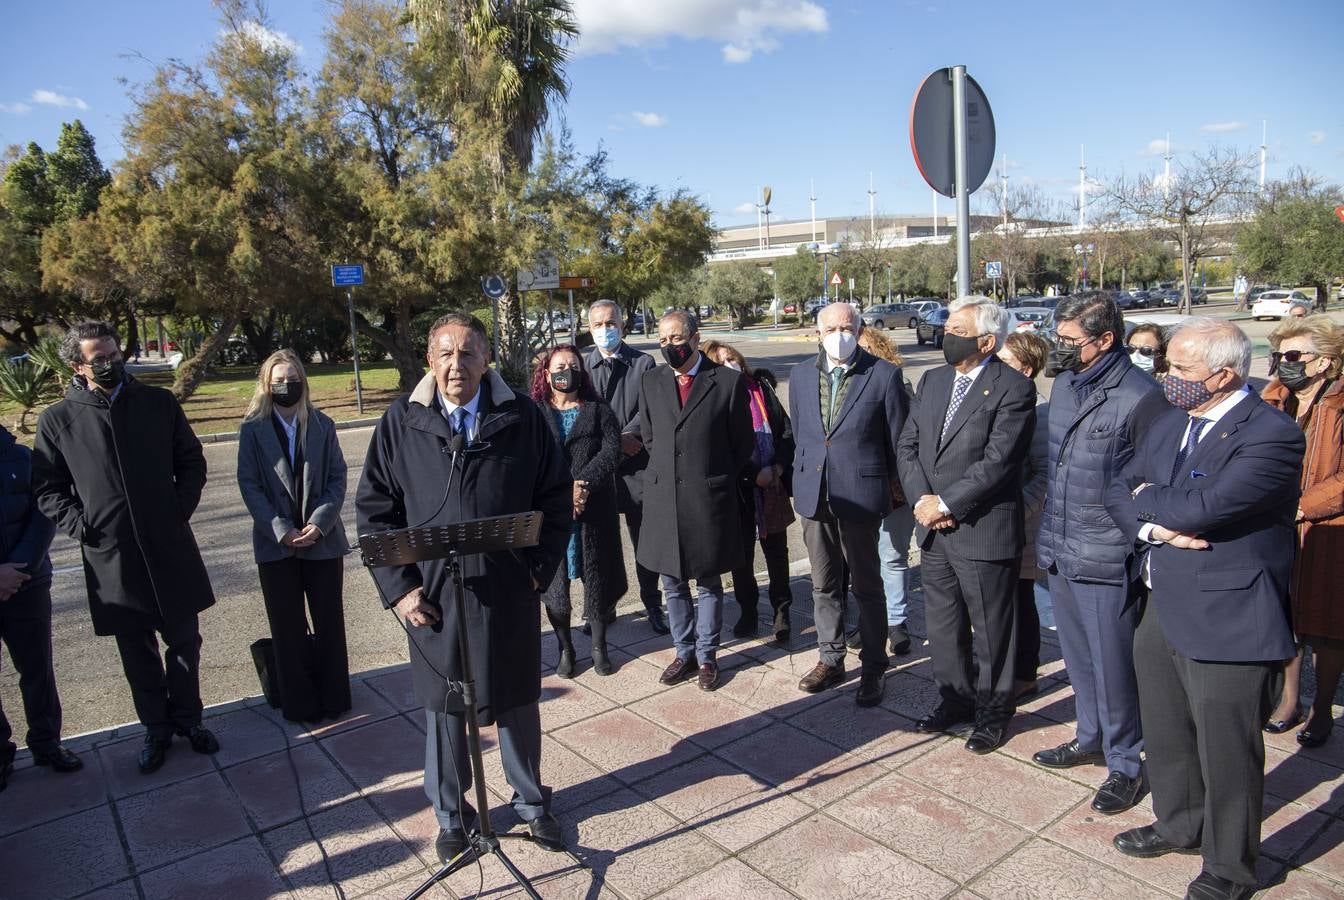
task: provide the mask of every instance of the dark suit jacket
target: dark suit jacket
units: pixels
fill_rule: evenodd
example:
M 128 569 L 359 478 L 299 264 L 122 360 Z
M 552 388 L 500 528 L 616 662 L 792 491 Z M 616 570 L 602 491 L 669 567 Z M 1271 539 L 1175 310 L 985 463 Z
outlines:
M 644 477 L 644 514 L 636 557 L 649 570 L 685 579 L 722 574 L 742 564 L 745 558 L 739 494 L 755 444 L 749 399 L 741 374 L 702 358 L 684 409 L 679 402 L 674 370 L 668 366 L 657 367 L 642 377 L 640 403 L 643 439 L 651 459 Z
M 815 359 L 795 364 L 789 382 L 789 397 L 793 420 L 795 445 L 793 484 L 795 510 L 802 516 L 816 519 L 823 500 L 829 500 L 830 510 L 838 519 L 882 519 L 892 510 L 891 485 L 897 478 L 896 445 L 910 407 L 901 369 L 860 349 L 840 411 L 835 414 L 829 435 L 822 430 L 819 383 L 825 366 L 824 351 Z
M 907 500 L 914 506 L 923 495 L 939 495 L 959 524 L 947 533 L 950 549 L 970 560 L 1003 560 L 1021 557 L 1024 535 L 1021 481 L 1034 430 L 1036 394 L 1033 382 L 991 356 L 939 441 L 943 420 L 949 405 L 956 372 L 952 366 L 942 366 L 925 372 L 898 444 L 899 475 Z M 917 525 L 919 546 L 927 548 L 931 530 Z
M 607 360 L 595 346 L 587 354 L 585 360 L 597 391 L 614 411 L 621 431 L 639 433 L 640 429 L 640 381 L 645 373 L 655 368 L 655 360 L 649 355 L 637 350 L 622 342 L 611 360 Z M 616 484 L 618 508 L 623 512 L 639 507 L 642 500 L 643 484 L 643 472 L 649 462 L 647 452 L 642 451 L 632 457 L 623 457 L 616 474 Z
M 1294 520 L 1300 494 L 1300 474 L 1306 445 L 1298 424 L 1251 393 L 1205 433 L 1173 482 L 1171 472 L 1189 421 L 1187 413 L 1174 408 L 1159 416 L 1135 449 L 1134 458 L 1107 490 L 1105 507 L 1136 548 L 1136 563 L 1148 554 L 1158 619 L 1170 645 L 1187 658 L 1211 661 L 1246 662 L 1288 659 L 1295 653 L 1287 609 L 1288 588 L 1296 543 Z M 1212 544 L 1209 550 L 1198 551 L 1138 542 L 1138 533 L 1146 522 L 1201 536 Z M 1131 490 L 1145 482 L 1150 484 L 1133 499 Z

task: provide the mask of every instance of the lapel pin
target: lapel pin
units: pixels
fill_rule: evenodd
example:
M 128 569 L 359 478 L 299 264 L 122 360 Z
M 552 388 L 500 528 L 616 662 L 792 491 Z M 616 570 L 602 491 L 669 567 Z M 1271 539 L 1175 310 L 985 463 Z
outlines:
M 985 389 L 982 393 L 987 397 L 990 393 L 989 389 Z
M 1220 438 L 1224 438 L 1224 439 L 1228 437 L 1228 432 L 1223 432 L 1220 436 Z

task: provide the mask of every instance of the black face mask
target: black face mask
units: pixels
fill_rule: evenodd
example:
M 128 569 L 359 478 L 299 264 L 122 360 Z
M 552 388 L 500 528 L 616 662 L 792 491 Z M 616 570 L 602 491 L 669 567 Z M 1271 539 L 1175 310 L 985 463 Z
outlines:
M 550 373 L 550 383 L 554 389 L 566 394 L 573 393 L 579 390 L 581 383 L 578 370 L 572 369 L 566 369 Z
M 1282 384 L 1290 390 L 1299 391 L 1309 386 L 1316 376 L 1306 374 L 1307 361 L 1296 362 L 1280 361 L 1277 367 L 1277 376 Z
M 1075 373 L 1080 372 L 1084 365 L 1082 359 L 1082 346 L 1070 346 L 1058 345 L 1050 351 L 1053 366 L 1057 372 L 1069 371 Z
M 89 365 L 93 375 L 92 380 L 99 387 L 105 390 L 110 390 L 121 384 L 125 375 L 123 360 L 116 360 L 102 361 Z
M 291 408 L 299 402 L 303 393 L 303 382 L 275 382 L 270 386 L 270 395 L 273 403 L 282 408 Z
M 673 344 L 669 343 L 661 347 L 662 355 L 668 364 L 675 369 L 679 368 L 691 359 L 692 355 L 696 352 L 690 343 Z
M 943 339 L 943 354 L 947 363 L 954 366 L 958 365 L 979 351 L 978 341 L 980 337 L 969 337 L 945 333 Z

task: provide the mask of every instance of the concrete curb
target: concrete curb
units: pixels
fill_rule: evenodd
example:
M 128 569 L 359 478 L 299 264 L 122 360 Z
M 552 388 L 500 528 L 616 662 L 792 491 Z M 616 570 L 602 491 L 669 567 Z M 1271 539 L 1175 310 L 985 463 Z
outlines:
M 376 426 L 382 417 L 367 417 L 359 419 L 336 422 L 335 426 L 337 431 Z M 238 440 L 239 432 L 235 431 L 201 435 L 196 436 L 203 444 L 233 442 Z

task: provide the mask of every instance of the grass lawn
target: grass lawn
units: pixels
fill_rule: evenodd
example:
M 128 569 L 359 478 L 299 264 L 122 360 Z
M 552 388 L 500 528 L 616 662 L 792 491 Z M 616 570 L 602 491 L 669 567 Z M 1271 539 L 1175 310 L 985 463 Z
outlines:
M 203 381 L 184 407 L 187 417 L 197 435 L 236 431 L 256 386 L 256 367 L 242 367 L 222 367 L 212 376 Z M 311 398 L 315 405 L 336 421 L 360 418 L 357 408 L 352 365 L 312 365 L 306 367 Z M 399 394 L 397 373 L 390 360 L 361 366 L 361 379 L 364 403 L 364 417 L 377 417 Z M 0 404 L 0 421 L 26 444 L 31 444 L 33 437 L 18 434 L 19 408 L 11 404 Z M 174 373 L 170 371 L 141 372 L 135 376 L 145 383 L 167 388 L 171 387 Z M 35 429 L 38 409 L 29 416 L 29 427 Z

